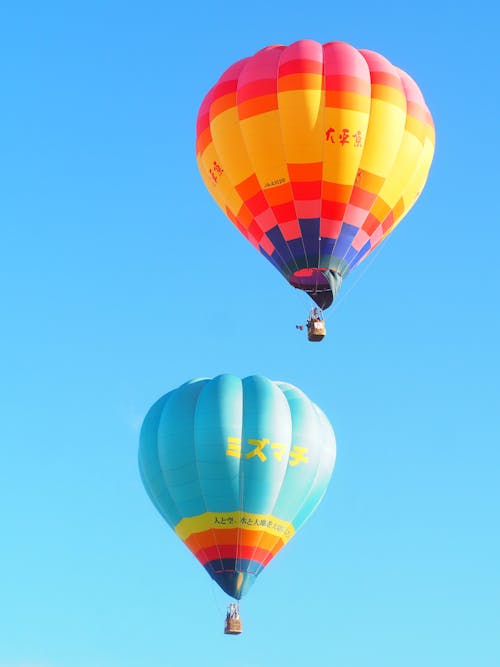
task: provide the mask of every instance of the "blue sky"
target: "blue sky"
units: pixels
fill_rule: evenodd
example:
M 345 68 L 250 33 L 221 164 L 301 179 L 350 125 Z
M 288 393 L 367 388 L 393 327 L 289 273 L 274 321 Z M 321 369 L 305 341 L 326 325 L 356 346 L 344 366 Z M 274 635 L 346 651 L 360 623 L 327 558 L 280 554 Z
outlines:
M 500 460 L 498 218 L 494 201 L 498 188 L 498 97 L 497 11 L 494 3 L 338 3 L 185 3 L 170 9 L 165 2 L 7 2 L 0 9 L 1 103 L 0 392 L 3 462 L 0 472 L 1 541 L 0 562 L 0 667 L 109 667 L 335 665 L 346 667 L 494 667 L 500 663 L 499 482 Z M 437 148 L 428 183 L 417 205 L 376 255 L 347 279 L 338 306 L 329 313 L 327 340 L 311 346 L 295 328 L 310 306 L 232 227 L 207 194 L 196 168 L 194 142 L 196 111 L 206 91 L 232 62 L 272 43 L 289 43 L 301 38 L 345 41 L 381 52 L 417 80 L 436 121 Z M 265 571 L 242 605 L 245 634 L 236 638 L 222 636 L 222 620 L 227 599 L 156 513 L 142 488 L 137 469 L 138 430 L 144 414 L 159 396 L 190 378 L 223 373 L 264 375 L 296 384 L 326 411 L 338 436 L 338 458 L 330 489 L 315 516 Z

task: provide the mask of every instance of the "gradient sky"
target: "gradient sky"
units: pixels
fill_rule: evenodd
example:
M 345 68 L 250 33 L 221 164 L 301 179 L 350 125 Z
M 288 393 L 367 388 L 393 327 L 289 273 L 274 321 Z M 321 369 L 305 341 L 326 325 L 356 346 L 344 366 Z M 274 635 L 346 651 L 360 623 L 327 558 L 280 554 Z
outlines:
M 317 665 L 351 667 L 497 667 L 500 663 L 500 592 L 499 481 L 500 461 L 498 217 L 498 19 L 496 3 L 315 2 L 181 3 L 171 9 L 165 1 L 4 1 L 0 8 L 0 227 L 0 395 L 3 461 L 0 471 L 0 667 L 264 667 Z M 303 322 L 310 305 L 234 229 L 208 195 L 197 170 L 194 153 L 195 119 L 202 97 L 228 65 L 268 45 L 301 39 L 341 40 L 380 52 L 418 81 L 436 122 L 437 148 L 428 183 L 418 203 L 387 242 L 346 280 L 337 306 L 328 313 L 328 338 L 319 345 L 309 345 L 294 324 Z M 246 632 L 238 638 L 221 634 L 227 599 L 157 514 L 142 488 L 137 467 L 138 432 L 143 417 L 156 398 L 190 378 L 224 372 L 245 376 L 256 373 L 297 384 L 328 414 L 338 437 L 338 459 L 329 491 L 314 517 L 260 577 L 241 607 Z

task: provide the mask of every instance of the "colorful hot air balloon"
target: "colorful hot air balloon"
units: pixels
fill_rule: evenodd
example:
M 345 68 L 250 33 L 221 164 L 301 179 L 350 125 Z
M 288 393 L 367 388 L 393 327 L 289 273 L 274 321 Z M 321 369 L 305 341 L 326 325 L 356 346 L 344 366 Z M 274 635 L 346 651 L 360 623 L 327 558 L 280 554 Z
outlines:
M 232 375 L 222 375 L 212 379 L 196 379 L 163 396 L 152 407 L 145 418 L 140 435 L 139 466 L 145 488 L 156 508 L 211 576 L 227 594 L 238 600 L 246 593 L 258 575 L 275 555 L 294 535 L 318 505 L 326 489 L 333 469 L 336 449 L 334 432 L 324 413 L 297 388 L 289 384 L 272 381 L 262 376 L 250 376 L 242 380 Z
M 414 204 L 426 181 L 434 150 L 435 136 L 432 118 L 419 88 L 410 77 L 379 54 L 336 41 L 324 45 L 306 39 L 287 46 L 270 46 L 228 68 L 204 99 L 198 114 L 196 151 L 200 172 L 210 193 L 242 234 L 273 264 L 294 287 L 305 290 L 322 309 L 330 306 L 343 279 L 389 234 Z

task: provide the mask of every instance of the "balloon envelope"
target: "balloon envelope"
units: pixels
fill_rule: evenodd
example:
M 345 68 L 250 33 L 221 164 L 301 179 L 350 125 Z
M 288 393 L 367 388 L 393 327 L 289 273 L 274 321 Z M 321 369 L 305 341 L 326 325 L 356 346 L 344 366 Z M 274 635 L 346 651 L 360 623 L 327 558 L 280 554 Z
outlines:
M 208 190 L 236 227 L 294 286 L 307 292 L 322 309 L 330 306 L 344 276 L 357 266 L 394 228 L 414 204 L 425 184 L 433 155 L 435 139 L 433 121 L 420 90 L 410 76 L 373 51 L 358 50 L 342 41 L 323 44 L 303 39 L 289 46 L 270 46 L 238 62 L 225 71 L 203 100 L 198 114 L 196 150 L 199 168 Z
M 167 522 L 224 591 L 239 600 L 274 555 L 289 541 L 318 505 L 327 487 L 334 465 L 336 448 L 333 430 L 325 414 L 296 387 L 257 375 L 241 379 L 231 375 L 222 375 L 212 379 L 196 379 L 163 396 L 152 406 L 143 423 L 140 436 L 139 465 L 143 483 L 152 501 Z

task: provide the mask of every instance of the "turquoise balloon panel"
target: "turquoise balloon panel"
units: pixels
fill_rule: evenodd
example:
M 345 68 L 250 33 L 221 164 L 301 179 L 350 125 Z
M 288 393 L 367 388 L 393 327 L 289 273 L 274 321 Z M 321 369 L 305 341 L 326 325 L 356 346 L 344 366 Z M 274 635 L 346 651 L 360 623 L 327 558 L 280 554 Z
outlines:
M 242 437 L 242 455 L 240 467 L 240 491 L 242 499 L 241 509 L 246 512 L 260 514 L 271 513 L 276 503 L 286 473 L 292 437 L 292 424 L 289 406 L 283 393 L 275 383 L 262 376 L 251 376 L 243 379 L 243 414 Z
M 295 517 L 293 523 L 295 531 L 298 531 L 314 511 L 323 498 L 331 478 L 333 472 L 336 456 L 336 442 L 334 432 L 329 421 L 324 413 L 317 405 L 313 404 L 313 408 L 317 416 L 317 423 L 321 436 L 317 443 L 320 455 L 320 459 L 314 480 L 308 493 L 303 500 L 301 507 Z
M 233 452 L 241 439 L 243 412 L 243 391 L 241 379 L 231 375 L 221 375 L 206 384 L 199 395 L 194 422 L 195 456 L 199 482 L 199 492 L 203 497 L 208 511 L 215 512 L 237 511 L 240 507 L 240 477 L 239 473 L 240 463 L 237 457 L 226 453 Z
M 313 404 L 302 391 L 293 386 L 282 383 L 277 383 L 288 403 L 292 424 L 292 444 L 285 477 L 283 481 L 278 499 L 272 513 L 278 518 L 293 522 L 297 514 L 301 509 L 314 484 L 321 459 L 321 449 L 320 444 L 323 434 L 318 421 L 318 416 Z
M 204 498 L 200 491 L 199 474 L 197 464 L 195 444 L 195 423 L 196 407 L 200 393 L 209 380 L 199 380 L 181 386 L 165 404 L 160 420 L 158 432 L 158 443 L 159 459 L 166 485 L 181 517 L 198 515 L 207 511 Z
M 158 430 L 161 417 L 164 407 L 175 392 L 170 392 L 158 400 L 149 410 L 143 422 L 140 436 L 139 459 L 139 468 L 143 484 L 152 502 L 168 524 L 173 527 L 181 520 L 182 516 L 179 512 L 171 495 L 160 465 L 158 450 Z

